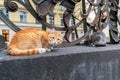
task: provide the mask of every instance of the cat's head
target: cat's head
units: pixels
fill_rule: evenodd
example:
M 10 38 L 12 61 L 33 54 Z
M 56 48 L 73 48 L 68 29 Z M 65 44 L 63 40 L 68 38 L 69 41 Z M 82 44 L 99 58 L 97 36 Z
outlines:
M 62 35 L 61 32 L 54 31 L 56 32 L 51 31 L 48 36 L 48 42 L 50 45 L 55 46 L 61 44 L 63 41 Z

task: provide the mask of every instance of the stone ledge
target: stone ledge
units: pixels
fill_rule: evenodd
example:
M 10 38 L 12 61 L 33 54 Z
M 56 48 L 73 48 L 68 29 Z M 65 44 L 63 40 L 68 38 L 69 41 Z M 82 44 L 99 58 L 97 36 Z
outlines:
M 120 78 L 119 73 L 120 75 L 120 68 L 119 70 L 120 62 L 120 45 L 109 45 L 106 47 L 93 47 L 79 46 L 75 46 L 63 48 L 57 48 L 52 51 L 53 52 L 49 52 L 42 54 L 26 56 L 16 56 L 18 57 L 7 55 L 7 51 L 2 51 L 0 54 L 0 80 L 119 80 Z

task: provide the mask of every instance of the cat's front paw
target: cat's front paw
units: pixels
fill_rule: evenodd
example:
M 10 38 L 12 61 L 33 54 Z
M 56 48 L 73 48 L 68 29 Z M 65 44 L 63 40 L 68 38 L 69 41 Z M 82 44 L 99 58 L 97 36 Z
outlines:
M 51 49 L 46 49 L 46 51 L 51 51 Z
M 46 49 L 44 48 L 39 48 L 39 53 L 45 53 L 46 51 Z

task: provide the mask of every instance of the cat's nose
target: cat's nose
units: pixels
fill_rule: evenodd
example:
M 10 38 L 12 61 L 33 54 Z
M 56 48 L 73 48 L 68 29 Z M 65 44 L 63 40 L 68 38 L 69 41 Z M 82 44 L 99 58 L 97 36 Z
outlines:
M 55 43 L 56 44 L 58 44 L 57 40 Z

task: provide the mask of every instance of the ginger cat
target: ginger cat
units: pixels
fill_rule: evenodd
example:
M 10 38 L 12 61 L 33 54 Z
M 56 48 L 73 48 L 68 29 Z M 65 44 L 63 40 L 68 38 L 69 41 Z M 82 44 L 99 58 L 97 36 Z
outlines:
M 51 51 L 51 48 L 52 46 L 61 44 L 62 42 L 63 41 L 61 32 L 49 31 L 44 31 L 40 29 L 32 28 L 26 28 L 28 29 L 24 29 L 22 30 L 17 32 L 13 37 L 9 45 L 8 46 L 8 53 L 11 55 L 16 56 L 27 55 L 36 54 L 43 53 L 47 51 Z

